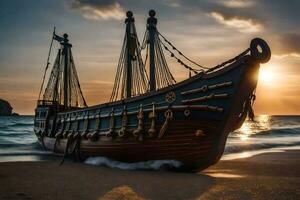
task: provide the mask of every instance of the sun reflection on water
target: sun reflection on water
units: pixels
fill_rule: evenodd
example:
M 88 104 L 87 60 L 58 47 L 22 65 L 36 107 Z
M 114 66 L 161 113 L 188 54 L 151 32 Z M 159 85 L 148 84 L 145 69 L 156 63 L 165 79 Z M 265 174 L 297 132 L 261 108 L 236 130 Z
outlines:
M 236 131 L 237 135 L 240 139 L 241 141 L 245 142 L 249 140 L 249 136 L 254 135 L 260 132 L 265 130 L 269 130 L 271 125 L 271 117 L 268 115 L 260 115 L 255 117 L 255 121 L 253 122 L 249 120 L 247 120 L 245 121 L 240 129 Z

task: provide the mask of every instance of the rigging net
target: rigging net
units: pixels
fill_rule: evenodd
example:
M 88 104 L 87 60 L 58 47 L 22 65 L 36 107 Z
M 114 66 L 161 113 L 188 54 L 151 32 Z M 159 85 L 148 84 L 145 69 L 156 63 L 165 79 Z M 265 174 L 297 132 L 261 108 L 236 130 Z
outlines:
M 152 55 L 154 58 L 154 65 L 155 83 L 156 89 L 160 89 L 174 84 L 176 81 L 171 72 L 166 61 L 164 54 L 159 37 L 157 29 L 155 27 L 154 38 L 154 55 Z M 150 52 L 150 34 L 148 28 L 145 33 L 144 38 L 142 44 L 143 49 L 146 49 L 145 64 L 145 68 L 150 68 L 149 66 L 151 61 L 148 59 Z
M 141 47 L 139 43 L 134 23 L 134 19 L 131 12 L 127 12 L 127 17 L 129 17 L 125 20 L 126 26 L 126 30 L 121 51 L 120 57 L 118 62 L 116 74 L 113 88 L 111 96 L 109 101 L 115 101 L 119 99 L 124 99 L 130 97 L 136 96 L 142 94 L 146 92 L 148 88 L 148 79 L 147 75 L 142 58 L 141 53 Z
M 67 34 L 64 34 L 63 38 L 59 36 L 54 33 L 53 35 L 53 39 L 59 41 L 61 45 L 61 47 L 58 51 L 53 67 L 49 76 L 49 80 L 45 89 L 43 96 L 43 101 L 53 102 L 57 102 L 57 103 L 66 107 L 83 107 L 87 106 L 86 102 L 83 95 L 80 85 L 73 57 L 71 49 L 72 45 L 68 43 Z

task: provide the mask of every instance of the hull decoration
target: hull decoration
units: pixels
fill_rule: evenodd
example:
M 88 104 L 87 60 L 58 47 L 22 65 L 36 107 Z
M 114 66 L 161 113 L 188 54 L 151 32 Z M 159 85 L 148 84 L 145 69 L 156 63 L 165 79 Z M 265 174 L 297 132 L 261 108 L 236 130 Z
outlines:
M 60 46 L 46 88 L 42 85 L 40 94 L 35 113 L 34 131 L 39 141 L 44 148 L 66 156 L 73 155 L 75 159 L 81 160 L 90 156 L 106 156 L 120 161 L 131 162 L 162 159 L 172 159 L 181 161 L 186 169 L 201 170 L 217 162 L 223 153 L 228 134 L 241 126 L 247 116 L 253 117 L 252 105 L 255 98 L 255 92 L 260 64 L 268 62 L 271 55 L 270 49 L 264 40 L 257 38 L 252 40 L 249 48 L 234 58 L 212 68 L 206 68 L 192 61 L 181 52 L 156 29 L 157 22 L 155 12 L 151 9 L 147 23 L 147 29 L 142 44 L 139 43 L 136 32 L 132 13 L 128 10 L 126 21 L 126 31 L 110 102 L 103 104 L 88 107 L 81 90 L 77 73 L 71 51 L 72 46 L 69 42 L 67 33 L 61 37 L 53 33 L 52 44 L 53 40 L 60 42 Z M 168 67 L 165 57 L 163 52 L 167 52 L 182 66 L 189 70 L 189 78 L 180 82 L 176 82 Z M 144 52 L 145 58 L 141 59 Z

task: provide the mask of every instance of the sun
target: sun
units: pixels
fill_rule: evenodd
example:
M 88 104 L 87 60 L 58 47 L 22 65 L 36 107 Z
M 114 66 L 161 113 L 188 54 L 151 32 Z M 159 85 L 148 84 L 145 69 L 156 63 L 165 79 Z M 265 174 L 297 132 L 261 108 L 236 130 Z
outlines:
M 261 67 L 259 73 L 259 81 L 265 84 L 272 83 L 274 80 L 274 72 L 272 72 L 271 67 Z

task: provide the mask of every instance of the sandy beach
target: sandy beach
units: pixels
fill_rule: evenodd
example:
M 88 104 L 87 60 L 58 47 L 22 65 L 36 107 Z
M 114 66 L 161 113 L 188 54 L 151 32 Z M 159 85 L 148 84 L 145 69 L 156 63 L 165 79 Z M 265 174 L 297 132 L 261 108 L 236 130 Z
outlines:
M 0 199 L 11 199 L 15 200 L 20 199 L 24 200 L 37 199 L 77 200 L 82 199 L 92 200 L 103 199 L 165 199 L 252 199 L 300 199 L 300 150 L 289 150 L 289 151 L 278 153 L 267 153 L 254 156 L 250 158 L 222 161 L 206 170 L 198 173 L 184 173 L 160 171 L 130 171 L 93 166 L 68 161 L 59 167 L 59 161 L 27 162 L 10 162 L 0 163 Z

